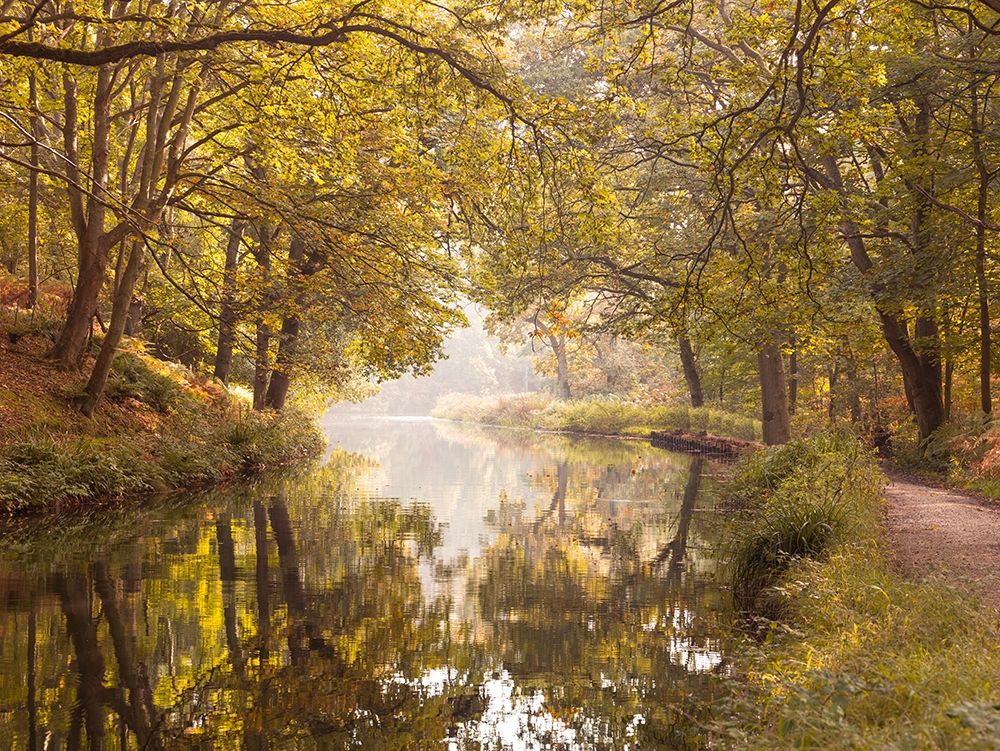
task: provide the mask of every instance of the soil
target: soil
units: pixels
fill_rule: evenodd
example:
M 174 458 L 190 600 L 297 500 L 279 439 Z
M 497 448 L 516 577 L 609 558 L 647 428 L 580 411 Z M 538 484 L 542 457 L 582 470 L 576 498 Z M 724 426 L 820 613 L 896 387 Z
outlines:
M 917 579 L 940 577 L 953 584 L 966 588 L 982 597 L 986 603 L 1000 611 L 1000 506 L 973 495 L 950 489 L 929 486 L 895 475 L 886 489 L 888 507 L 887 526 L 889 538 L 897 565 L 905 575 Z
M 655 431 L 650 434 L 650 441 L 653 446 L 670 450 L 709 455 L 722 458 L 736 459 L 740 456 L 751 452 L 760 448 L 760 444 L 750 441 L 730 437 L 718 436 L 702 433 L 694 433 L 678 430 L 672 431 Z
M 59 369 L 43 355 L 53 343 L 40 337 L 24 337 L 13 344 L 0 329 L 0 446 L 22 440 L 27 436 L 46 436 L 58 443 L 77 440 L 82 437 L 135 436 L 155 429 L 160 416 L 143 404 L 136 402 L 119 404 L 105 400 L 92 421 L 84 417 L 71 405 L 71 396 L 83 390 L 84 378 L 80 373 L 68 373 Z

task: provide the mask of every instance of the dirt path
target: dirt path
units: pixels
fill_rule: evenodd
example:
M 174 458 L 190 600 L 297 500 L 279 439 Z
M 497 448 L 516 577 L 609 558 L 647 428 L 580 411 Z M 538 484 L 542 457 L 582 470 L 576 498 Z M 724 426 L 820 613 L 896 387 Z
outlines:
M 921 485 L 902 478 L 893 478 L 886 490 L 888 505 L 887 527 L 896 560 L 904 574 L 917 578 L 942 574 L 957 584 L 964 584 L 1000 610 L 1000 507 L 960 492 Z

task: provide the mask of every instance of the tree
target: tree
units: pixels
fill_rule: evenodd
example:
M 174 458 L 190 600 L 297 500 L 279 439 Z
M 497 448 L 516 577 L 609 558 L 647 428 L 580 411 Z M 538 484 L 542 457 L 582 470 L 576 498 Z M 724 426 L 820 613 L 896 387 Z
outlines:
M 77 247 L 73 297 L 52 354 L 65 369 L 81 369 L 88 353 L 95 316 L 106 331 L 80 407 L 91 415 L 101 395 L 127 322 L 135 317 L 135 286 L 153 264 L 164 281 L 206 314 L 223 318 L 217 373 L 227 379 L 239 331 L 240 299 L 265 311 L 257 330 L 257 405 L 283 403 L 287 368 L 292 366 L 297 315 L 283 315 L 284 333 L 272 336 L 269 314 L 280 303 L 272 296 L 283 283 L 271 276 L 251 295 L 238 293 L 239 245 L 247 233 L 259 268 L 265 270 L 304 222 L 318 246 L 309 250 L 310 267 L 329 269 L 326 281 L 341 273 L 339 327 L 358 310 L 351 310 L 357 289 L 366 288 L 365 315 L 377 308 L 371 295 L 380 294 L 421 330 L 387 336 L 378 355 L 386 375 L 426 364 L 441 338 L 428 329 L 455 319 L 434 296 L 449 297 L 434 281 L 408 301 L 397 293 L 448 269 L 430 254 L 444 197 L 430 189 L 443 153 L 466 123 L 458 112 L 478 97 L 478 107 L 506 112 L 513 102 L 495 66 L 482 56 L 474 58 L 451 28 L 449 16 L 430 6 L 337 9 L 319 5 L 303 26 L 303 7 L 223 5 L 209 11 L 179 0 L 150 13 L 130 5 L 99 5 L 63 16 L 44 3 L 23 2 L 9 8 L 7 18 L 17 27 L 0 40 L 2 64 L 32 66 L 31 60 L 59 61 L 62 70 L 54 76 L 29 76 L 25 126 L 13 115 L 6 120 L 24 139 L 30 158 L 7 157 L 29 173 L 29 260 L 34 270 L 37 251 L 37 179 L 40 171 L 62 184 Z M 224 311 L 210 311 L 198 288 L 207 280 L 178 279 L 166 269 L 172 259 L 188 263 L 178 241 L 192 240 L 192 233 L 175 227 L 193 221 L 208 232 L 220 216 L 229 222 L 233 241 L 222 276 Z M 363 274 L 344 274 L 345 263 L 367 263 L 334 255 L 363 245 L 350 235 L 364 236 L 376 226 L 370 246 L 404 253 L 387 265 L 382 259 Z M 351 226 L 335 224 L 366 198 L 346 187 L 353 180 L 374 190 L 364 222 Z M 106 274 L 117 251 L 109 320 L 100 318 Z M 60 109 L 39 110 L 36 82 L 49 103 L 58 84 Z M 401 96 L 427 100 L 408 118 L 398 106 Z M 294 220 L 295 202 L 311 191 L 309 216 Z M 268 399 L 269 376 L 280 353 L 279 376 Z M 288 308 L 305 301 L 306 291 L 289 292 Z M 429 318 L 402 309 L 409 303 L 425 305 Z M 378 90 L 367 77 L 376 74 L 392 86 Z M 164 38 L 159 13 L 171 18 L 171 32 Z M 406 229 L 385 231 L 391 215 Z M 347 197 L 340 214 L 326 204 Z M 402 204 L 378 218 L 375 214 L 401 200 Z M 342 145 L 323 150 L 330 135 Z M 317 117 L 311 127 L 287 127 Z M 323 180 L 343 187 L 323 192 Z M 407 15 L 406 26 L 395 21 L 396 13 Z M 49 130 L 60 133 L 60 149 Z M 370 129 L 381 116 L 386 126 Z

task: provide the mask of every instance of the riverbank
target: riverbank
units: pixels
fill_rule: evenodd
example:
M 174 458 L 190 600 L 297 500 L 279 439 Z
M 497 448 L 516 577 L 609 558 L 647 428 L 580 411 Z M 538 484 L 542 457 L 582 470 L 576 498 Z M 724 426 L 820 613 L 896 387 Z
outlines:
M 7 331 L 0 346 L 0 514 L 10 515 L 41 511 L 63 511 L 76 507 L 142 497 L 148 494 L 208 485 L 318 455 L 323 445 L 323 436 L 310 418 L 298 413 L 254 413 L 245 397 L 230 391 L 207 376 L 132 350 L 118 356 L 105 398 L 93 419 L 85 418 L 73 405 L 83 385 L 80 376 L 58 370 L 42 356 L 49 342 L 45 337 L 21 332 L 13 337 Z
M 662 405 L 599 397 L 576 400 L 559 400 L 545 394 L 529 392 L 495 397 L 481 397 L 459 394 L 450 395 L 439 400 L 431 414 L 437 418 L 490 425 L 575 434 L 638 438 L 649 438 L 654 432 L 678 432 L 696 437 L 700 435 L 733 440 L 738 443 L 751 443 L 760 439 L 760 424 L 757 420 L 707 407 L 693 408 L 683 405 Z
M 790 749 L 807 747 L 829 749 L 1000 749 L 1000 718 L 996 707 L 1000 682 L 1000 627 L 993 611 L 969 591 L 938 580 L 912 582 L 898 569 L 885 530 L 884 478 L 874 459 L 851 438 L 826 436 L 769 450 L 748 459 L 732 484 L 728 502 L 739 510 L 730 547 L 732 585 L 753 632 L 740 650 L 733 699 L 717 714 L 715 732 L 722 745 L 743 749 Z

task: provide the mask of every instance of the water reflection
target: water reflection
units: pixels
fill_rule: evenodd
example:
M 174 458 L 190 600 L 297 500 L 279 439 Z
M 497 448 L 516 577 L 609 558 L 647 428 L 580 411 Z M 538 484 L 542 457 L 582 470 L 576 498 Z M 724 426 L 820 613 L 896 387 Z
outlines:
M 320 469 L 113 520 L 23 531 L 4 539 L 0 575 L 0 740 L 4 747 L 33 749 L 124 748 L 604 749 L 698 747 L 698 731 L 686 718 L 714 692 L 726 665 L 717 638 L 722 599 L 712 580 L 711 525 L 700 510 L 712 504 L 711 468 L 701 460 L 653 449 L 638 442 L 584 440 L 467 428 L 441 422 L 345 422 L 331 428 L 332 450 Z

